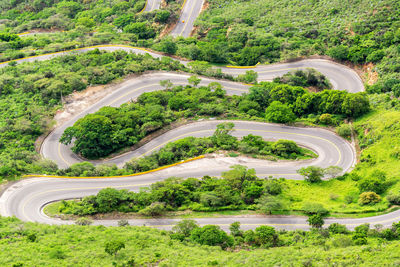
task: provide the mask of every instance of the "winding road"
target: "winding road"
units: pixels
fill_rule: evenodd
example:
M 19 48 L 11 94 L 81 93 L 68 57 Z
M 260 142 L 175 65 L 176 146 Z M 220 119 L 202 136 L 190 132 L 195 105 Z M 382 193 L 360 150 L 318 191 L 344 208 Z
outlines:
M 235 125 L 234 135 L 238 137 L 252 133 L 269 140 L 290 139 L 318 153 L 318 158 L 306 161 L 274 162 L 252 159 L 218 158 L 206 158 L 143 175 L 120 178 L 84 179 L 62 178 L 35 178 L 25 179 L 9 186 L 0 196 L 0 211 L 2 216 L 15 216 L 25 221 L 33 221 L 51 224 L 72 224 L 73 222 L 47 217 L 43 212 L 43 207 L 48 203 L 64 199 L 78 198 L 95 194 L 103 188 L 112 187 L 120 189 L 124 188 L 136 191 L 143 187 L 172 176 L 187 177 L 200 177 L 204 175 L 218 175 L 234 164 L 239 163 L 255 169 L 260 177 L 273 176 L 299 179 L 296 170 L 304 166 L 312 165 L 326 167 L 333 165 L 340 166 L 345 172 L 354 166 L 356 157 L 355 149 L 352 145 L 332 132 L 323 129 L 292 127 L 283 125 L 241 121 L 234 121 Z M 67 147 L 57 142 L 64 130 L 86 114 L 92 113 L 104 106 L 118 106 L 137 97 L 142 93 L 162 89 L 159 83 L 163 80 L 169 80 L 176 85 L 187 83 L 188 74 L 159 72 L 124 81 L 115 91 L 54 130 L 45 140 L 40 153 L 46 158 L 53 159 L 62 169 L 81 160 Z M 314 68 L 328 77 L 335 89 L 359 92 L 364 90 L 362 81 L 354 70 L 328 60 L 310 59 L 295 62 L 254 67 L 250 68 L 258 73 L 260 81 L 267 81 L 295 69 Z M 120 166 L 132 158 L 142 156 L 157 150 L 169 142 L 188 136 L 210 136 L 221 121 L 207 120 L 184 125 L 165 133 L 139 148 L 106 161 Z M 195 219 L 200 225 L 209 224 L 216 224 L 227 230 L 229 224 L 235 221 L 241 222 L 243 229 L 255 228 L 260 225 L 270 225 L 278 228 L 291 229 L 308 229 L 306 218 L 290 216 L 247 216 L 243 217 L 204 218 Z M 104 45 L 16 60 L 17 63 L 46 60 L 66 54 L 83 52 L 97 48 L 103 50 L 112 51 L 120 49 L 141 54 L 148 53 L 154 57 L 162 57 L 162 55 L 141 48 L 113 45 Z M 204 1 L 188 0 L 183 8 L 181 20 L 185 20 L 186 25 L 177 25 L 172 34 L 185 36 L 191 32 L 194 18 L 199 12 Z M 339 222 L 351 228 L 363 223 L 380 224 L 388 226 L 400 219 L 400 210 L 385 215 L 359 219 L 327 219 L 325 223 Z M 144 225 L 165 229 L 169 229 L 180 219 L 136 219 L 128 221 L 132 225 Z M 203 78 L 200 85 L 206 85 L 211 82 L 218 81 L 230 95 L 241 94 L 248 91 L 248 85 L 226 81 Z M 222 71 L 235 76 L 246 72 L 249 68 L 222 67 Z M 145 11 L 153 10 L 159 7 L 160 0 L 148 1 Z M 93 224 L 117 225 L 117 220 L 100 220 Z M 7 66 L 5 61 L 0 67 Z M 186 65 L 188 61 L 180 61 Z

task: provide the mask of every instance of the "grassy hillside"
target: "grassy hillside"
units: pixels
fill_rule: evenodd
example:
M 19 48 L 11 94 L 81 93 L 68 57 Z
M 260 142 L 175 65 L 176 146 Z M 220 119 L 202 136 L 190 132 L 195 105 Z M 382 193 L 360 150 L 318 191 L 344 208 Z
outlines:
M 167 232 L 149 228 L 139 227 L 129 227 L 77 226 L 52 226 L 29 223 L 25 223 L 13 218 L 0 218 L 0 265 L 5 266 L 142 266 L 236 266 L 240 265 L 251 266 L 315 266 L 319 265 L 364 266 L 392 266 L 398 264 L 400 260 L 398 253 L 400 241 L 386 241 L 377 237 L 368 237 L 368 245 L 353 246 L 346 235 L 322 235 L 317 232 L 307 234 L 297 233 L 279 234 L 282 242 L 293 245 L 266 249 L 258 249 L 242 250 L 235 252 L 223 250 L 219 247 L 202 246 L 172 239 Z M 111 240 L 124 240 L 125 246 L 115 256 L 111 256 L 105 252 L 105 243 Z
M 178 49 L 177 54 L 193 59 L 224 63 L 228 62 L 240 65 L 255 65 L 258 61 L 267 63 L 313 55 L 328 55 L 340 61 L 349 61 L 355 64 L 361 64 L 370 63 L 371 83 L 380 78 L 377 84 L 368 89 L 374 92 L 382 92 L 391 91 L 394 84 L 400 84 L 400 52 L 398 48 L 400 42 L 399 1 L 391 0 L 372 0 L 350 1 L 331 0 L 315 1 L 291 0 L 210 0 L 208 9 L 197 19 L 197 40 L 190 38 L 183 40 L 178 40 Z M 395 90 L 399 96 L 400 85 Z

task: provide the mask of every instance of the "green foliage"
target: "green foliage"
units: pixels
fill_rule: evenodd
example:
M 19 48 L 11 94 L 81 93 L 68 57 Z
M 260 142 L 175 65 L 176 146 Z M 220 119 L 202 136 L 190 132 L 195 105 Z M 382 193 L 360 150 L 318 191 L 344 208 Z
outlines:
M 328 210 L 324 208 L 322 204 L 318 203 L 314 203 L 308 202 L 306 203 L 305 203 L 302 209 L 306 214 L 313 215 L 318 214 L 323 216 L 328 214 Z
M 349 138 L 351 137 L 352 129 L 350 125 L 348 124 L 343 124 L 338 127 L 337 126 L 336 132 L 341 136 L 345 138 Z
M 94 222 L 90 219 L 85 217 L 82 217 L 78 218 L 75 222 L 75 224 L 83 226 L 91 225 Z
M 360 205 L 372 205 L 381 201 L 381 197 L 377 194 L 374 192 L 364 192 L 360 194 L 359 199 L 358 201 Z
M 60 106 L 61 95 L 65 96 L 75 91 L 80 91 L 92 84 L 107 83 L 114 79 L 121 77 L 130 73 L 139 73 L 151 69 L 177 69 L 181 68 L 177 62 L 154 59 L 148 56 L 138 55 L 120 51 L 108 53 L 95 50 L 86 53 L 59 57 L 46 61 L 31 63 L 26 63 L 0 69 L 0 88 L 13 88 L 5 94 L 4 90 L 0 95 L 0 109 L 1 113 L 0 124 L 3 130 L 0 134 L 0 176 L 5 177 L 13 177 L 25 173 L 50 173 L 56 171 L 56 166 L 53 162 L 46 160 L 41 160 L 35 149 L 35 140 L 50 129 L 55 112 Z M 83 119 L 78 123 L 77 131 L 68 130 L 64 138 L 65 142 L 69 142 L 73 134 L 83 136 L 76 143 L 86 156 L 99 156 L 99 149 L 90 145 L 88 141 L 95 143 L 102 149 L 110 151 L 109 144 L 114 150 L 116 145 L 111 140 L 111 129 L 105 126 L 112 124 L 112 119 L 102 114 L 95 114 Z M 112 135 L 112 137 L 121 142 L 126 141 L 129 130 L 121 131 Z M 106 139 L 97 140 L 88 136 L 83 137 L 84 132 L 89 128 Z M 145 114 L 149 114 L 149 109 L 141 111 Z M 142 134 L 147 130 L 143 127 Z M 158 110 L 154 110 L 153 115 L 158 112 Z M 151 129 L 148 125 L 144 127 Z
M 273 101 L 265 111 L 266 115 L 266 120 L 268 121 L 280 123 L 287 123 L 292 122 L 297 118 L 291 109 L 291 108 L 284 104 L 278 101 Z
M 249 265 L 263 265 L 268 266 L 277 264 L 302 266 L 305 260 L 312 258 L 315 265 L 324 265 L 328 257 L 331 263 L 337 265 L 365 266 L 365 261 L 372 266 L 391 265 L 397 261 L 399 240 L 389 240 L 382 243 L 382 238 L 389 235 L 384 231 L 379 237 L 365 236 L 369 247 L 356 245 L 344 238 L 354 235 L 343 235 L 323 236 L 317 231 L 275 231 L 278 239 L 276 246 L 265 249 L 251 249 L 260 246 L 254 242 L 260 240 L 257 236 L 255 231 L 246 231 L 247 244 L 244 238 L 240 237 L 235 238 L 236 247 L 228 250 L 222 250 L 218 247 L 198 246 L 185 241 L 171 240 L 171 235 L 163 231 L 148 227 L 137 227 L 133 226 L 117 227 L 63 225 L 63 226 L 27 223 L 11 217 L 1 217 L 0 222 L 2 229 L 2 242 L 0 242 L 1 264 L 5 266 L 45 265 L 52 266 L 68 265 L 79 266 L 111 266 L 116 263 L 120 266 L 144 265 L 153 265 L 161 259 L 174 266 L 190 266 L 197 265 L 204 266 L 211 262 L 217 262 L 226 265 L 239 265 L 245 263 Z M 114 240 L 119 240 L 125 243 L 125 248 L 120 250 L 116 256 L 110 256 L 105 251 L 105 243 Z M 38 237 L 38 242 L 30 242 L 25 235 L 34 232 Z M 263 232 L 263 237 L 270 237 L 271 230 L 257 232 Z M 38 249 L 44 253 L 34 254 Z M 338 240 L 334 243 L 340 245 L 333 245 L 333 240 Z M 351 249 L 343 247 L 352 245 Z M 65 246 L 66 241 L 71 245 Z M 358 262 L 353 262 L 356 257 Z
M 349 231 L 346 227 L 345 225 L 342 225 L 338 223 L 333 223 L 329 225 L 328 230 L 330 233 L 335 234 L 347 234 Z
M 193 241 L 202 245 L 217 246 L 221 246 L 222 248 L 226 248 L 232 246 L 233 244 L 233 238 L 227 235 L 226 231 L 221 230 L 219 226 L 211 225 L 206 225 L 206 226 L 199 228 L 201 227 L 196 228 L 191 232 L 190 239 Z
M 117 240 L 112 240 L 105 243 L 104 248 L 105 252 L 111 255 L 115 256 L 118 252 L 119 251 L 123 248 L 125 248 L 125 244 L 123 241 Z
M 195 221 L 193 220 L 186 219 L 178 222 L 172 229 L 172 230 L 174 233 L 172 236 L 173 238 L 183 240 L 184 238 L 188 238 L 194 230 L 195 229 L 199 227 Z
M 237 80 L 238 81 L 246 83 L 257 83 L 258 73 L 252 70 L 247 70 L 245 74 L 238 75 Z
M 323 226 L 324 222 L 324 221 L 323 217 L 319 214 L 315 214 L 310 216 L 309 217 L 307 220 L 311 227 L 316 228 L 321 228 Z
M 305 178 L 305 180 L 311 183 L 315 183 L 320 182 L 324 174 L 324 169 L 320 168 L 322 167 L 314 166 L 310 166 L 308 167 L 304 167 L 298 170 L 297 172 Z
M 165 204 L 163 203 L 157 202 L 153 202 L 155 203 L 151 203 L 150 205 L 139 211 L 139 214 L 146 216 L 157 217 L 157 216 L 161 216 L 165 211 Z
M 280 77 L 274 78 L 273 82 L 288 84 L 294 86 L 308 87 L 312 87 L 318 89 L 318 90 L 331 89 L 332 86 L 327 78 L 321 73 L 313 69 L 309 68 L 305 70 L 298 70 L 289 72 Z
M 361 193 L 366 192 L 374 192 L 380 194 L 386 191 L 387 187 L 387 185 L 383 179 L 383 181 L 380 179 L 372 177 L 368 178 L 365 178 L 359 181 L 358 183 L 358 187 Z
M 283 210 L 283 205 L 281 201 L 276 197 L 268 195 L 265 195 L 261 197 L 255 202 L 259 203 L 257 205 L 257 209 L 263 213 L 272 215 L 271 214 L 276 211 L 280 211 Z

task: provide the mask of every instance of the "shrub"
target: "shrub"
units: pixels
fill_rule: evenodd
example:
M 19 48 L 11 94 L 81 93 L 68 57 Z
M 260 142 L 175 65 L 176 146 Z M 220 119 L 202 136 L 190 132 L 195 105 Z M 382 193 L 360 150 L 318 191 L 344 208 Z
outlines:
M 353 245 L 353 241 L 351 237 L 342 235 L 341 235 L 333 238 L 331 242 L 334 247 L 342 247 L 342 248 L 346 247 L 351 246 Z
M 220 227 L 215 225 L 207 225 L 201 228 L 196 228 L 191 232 L 190 239 L 193 241 L 202 245 L 217 246 L 221 246 L 219 247 L 225 248 L 229 247 L 233 245 L 233 239 L 230 235 L 229 237 L 226 232 L 220 229 Z
M 380 180 L 377 178 L 363 178 L 365 179 L 361 179 L 358 183 L 358 187 L 361 193 L 362 192 L 375 192 L 379 194 L 383 193 L 386 189 L 386 185 L 384 181 Z
M 165 204 L 160 202 L 155 202 L 138 212 L 140 213 L 139 214 L 146 216 L 153 216 L 151 217 L 159 216 L 163 214 L 165 210 Z
M 175 233 L 180 234 L 185 237 L 189 237 L 193 231 L 195 229 L 199 227 L 197 223 L 193 220 L 186 219 L 179 221 L 172 229 Z
M 319 119 L 318 119 L 320 123 L 327 125 L 331 125 L 333 121 L 332 119 L 332 115 L 330 114 L 325 113 L 325 114 L 320 115 Z
M 308 202 L 304 204 L 302 210 L 307 214 L 311 215 L 315 214 L 326 215 L 329 213 L 328 211 L 322 204 L 318 203 L 317 203 Z
M 268 226 L 262 225 L 264 226 L 260 226 L 255 229 L 256 239 L 257 237 L 257 242 L 261 245 L 265 247 L 271 247 L 276 246 L 276 245 L 278 241 L 278 236 L 274 228 L 270 226 Z
M 85 217 L 80 217 L 82 218 L 78 218 L 75 222 L 75 224 L 84 226 L 86 225 L 90 225 L 94 222 L 90 219 Z
M 229 228 L 231 235 L 235 237 L 242 236 L 243 234 L 243 233 L 240 229 L 240 222 L 235 222 L 231 224 Z
M 264 182 L 264 189 L 265 193 L 267 193 L 273 195 L 279 195 L 282 191 L 282 186 L 279 182 L 278 180 L 274 179 L 269 179 Z
M 118 252 L 120 250 L 123 248 L 125 248 L 125 243 L 123 241 L 117 240 L 112 240 L 105 243 L 105 252 L 109 254 L 109 255 L 113 255 L 115 256 Z
M 316 228 L 321 228 L 323 226 L 324 222 L 324 221 L 323 217 L 319 214 L 315 214 L 310 216 L 309 217 L 307 221 L 311 227 Z
M 345 225 L 344 225 L 337 223 L 333 223 L 329 225 L 328 230 L 330 233 L 335 234 L 345 234 L 349 232 Z
M 371 204 L 372 205 L 377 203 L 380 202 L 381 198 L 379 195 L 374 192 L 364 192 L 360 194 L 358 202 L 361 205 L 367 205 Z
M 344 124 L 340 125 L 340 126 L 336 128 L 336 132 L 341 136 L 345 138 L 349 138 L 351 137 L 352 129 L 350 125 L 346 124 Z
M 391 193 L 386 197 L 390 204 L 395 205 L 400 205 L 400 193 L 394 194 L 396 193 Z
M 127 226 L 129 226 L 129 224 L 128 220 L 123 219 L 118 221 L 118 226 L 122 227 Z

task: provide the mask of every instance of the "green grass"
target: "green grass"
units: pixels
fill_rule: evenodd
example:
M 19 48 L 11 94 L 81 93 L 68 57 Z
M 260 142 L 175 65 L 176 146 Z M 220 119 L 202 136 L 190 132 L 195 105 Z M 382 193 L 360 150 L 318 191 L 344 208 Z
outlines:
M 400 157 L 395 155 L 400 151 L 400 111 L 394 110 L 378 110 L 370 113 L 357 120 L 354 124 L 354 126 L 358 133 L 360 142 L 360 147 L 364 148 L 361 157 L 361 162 L 356 167 L 355 171 L 362 176 L 366 176 L 371 175 L 374 170 L 380 170 L 385 171 L 389 178 L 395 178 L 400 176 Z M 372 160 L 367 159 L 368 155 L 371 155 Z M 396 185 L 395 188 L 400 189 L 400 185 Z
M 313 184 L 302 181 L 292 180 L 286 180 L 282 198 L 290 201 L 290 210 L 301 210 L 304 204 L 308 202 L 313 202 L 320 203 L 332 213 L 354 214 L 357 213 L 368 213 L 372 212 L 383 211 L 388 208 L 388 203 L 384 201 L 372 206 L 361 206 L 357 203 L 359 192 L 357 186 L 357 182 L 353 181 L 349 178 L 342 181 L 334 179 Z M 345 198 L 348 194 L 353 197 L 353 202 L 348 204 Z
M 14 218 L 0 218 L 1 231 L 0 248 L 0 266 L 17 266 L 18 262 L 28 266 L 109 266 L 126 264 L 128 260 L 133 260 L 138 266 L 205 266 L 209 265 L 222 266 L 307 266 L 335 265 L 340 266 L 393 266 L 399 263 L 400 259 L 398 254 L 400 241 L 382 242 L 369 238 L 369 244 L 362 246 L 352 246 L 345 248 L 335 248 L 329 245 L 330 239 L 326 240 L 328 246 L 322 246 L 317 242 L 305 243 L 301 242 L 291 247 L 281 247 L 266 249 L 243 250 L 234 252 L 230 251 L 225 251 L 218 247 L 201 246 L 189 243 L 184 243 L 171 239 L 165 231 L 143 227 L 130 227 L 76 226 L 54 226 L 31 223 L 24 223 Z M 104 250 L 104 244 L 108 241 L 115 239 L 125 241 L 125 247 L 115 256 L 108 255 Z M 27 232 L 36 234 L 36 241 L 32 242 L 27 238 Z

